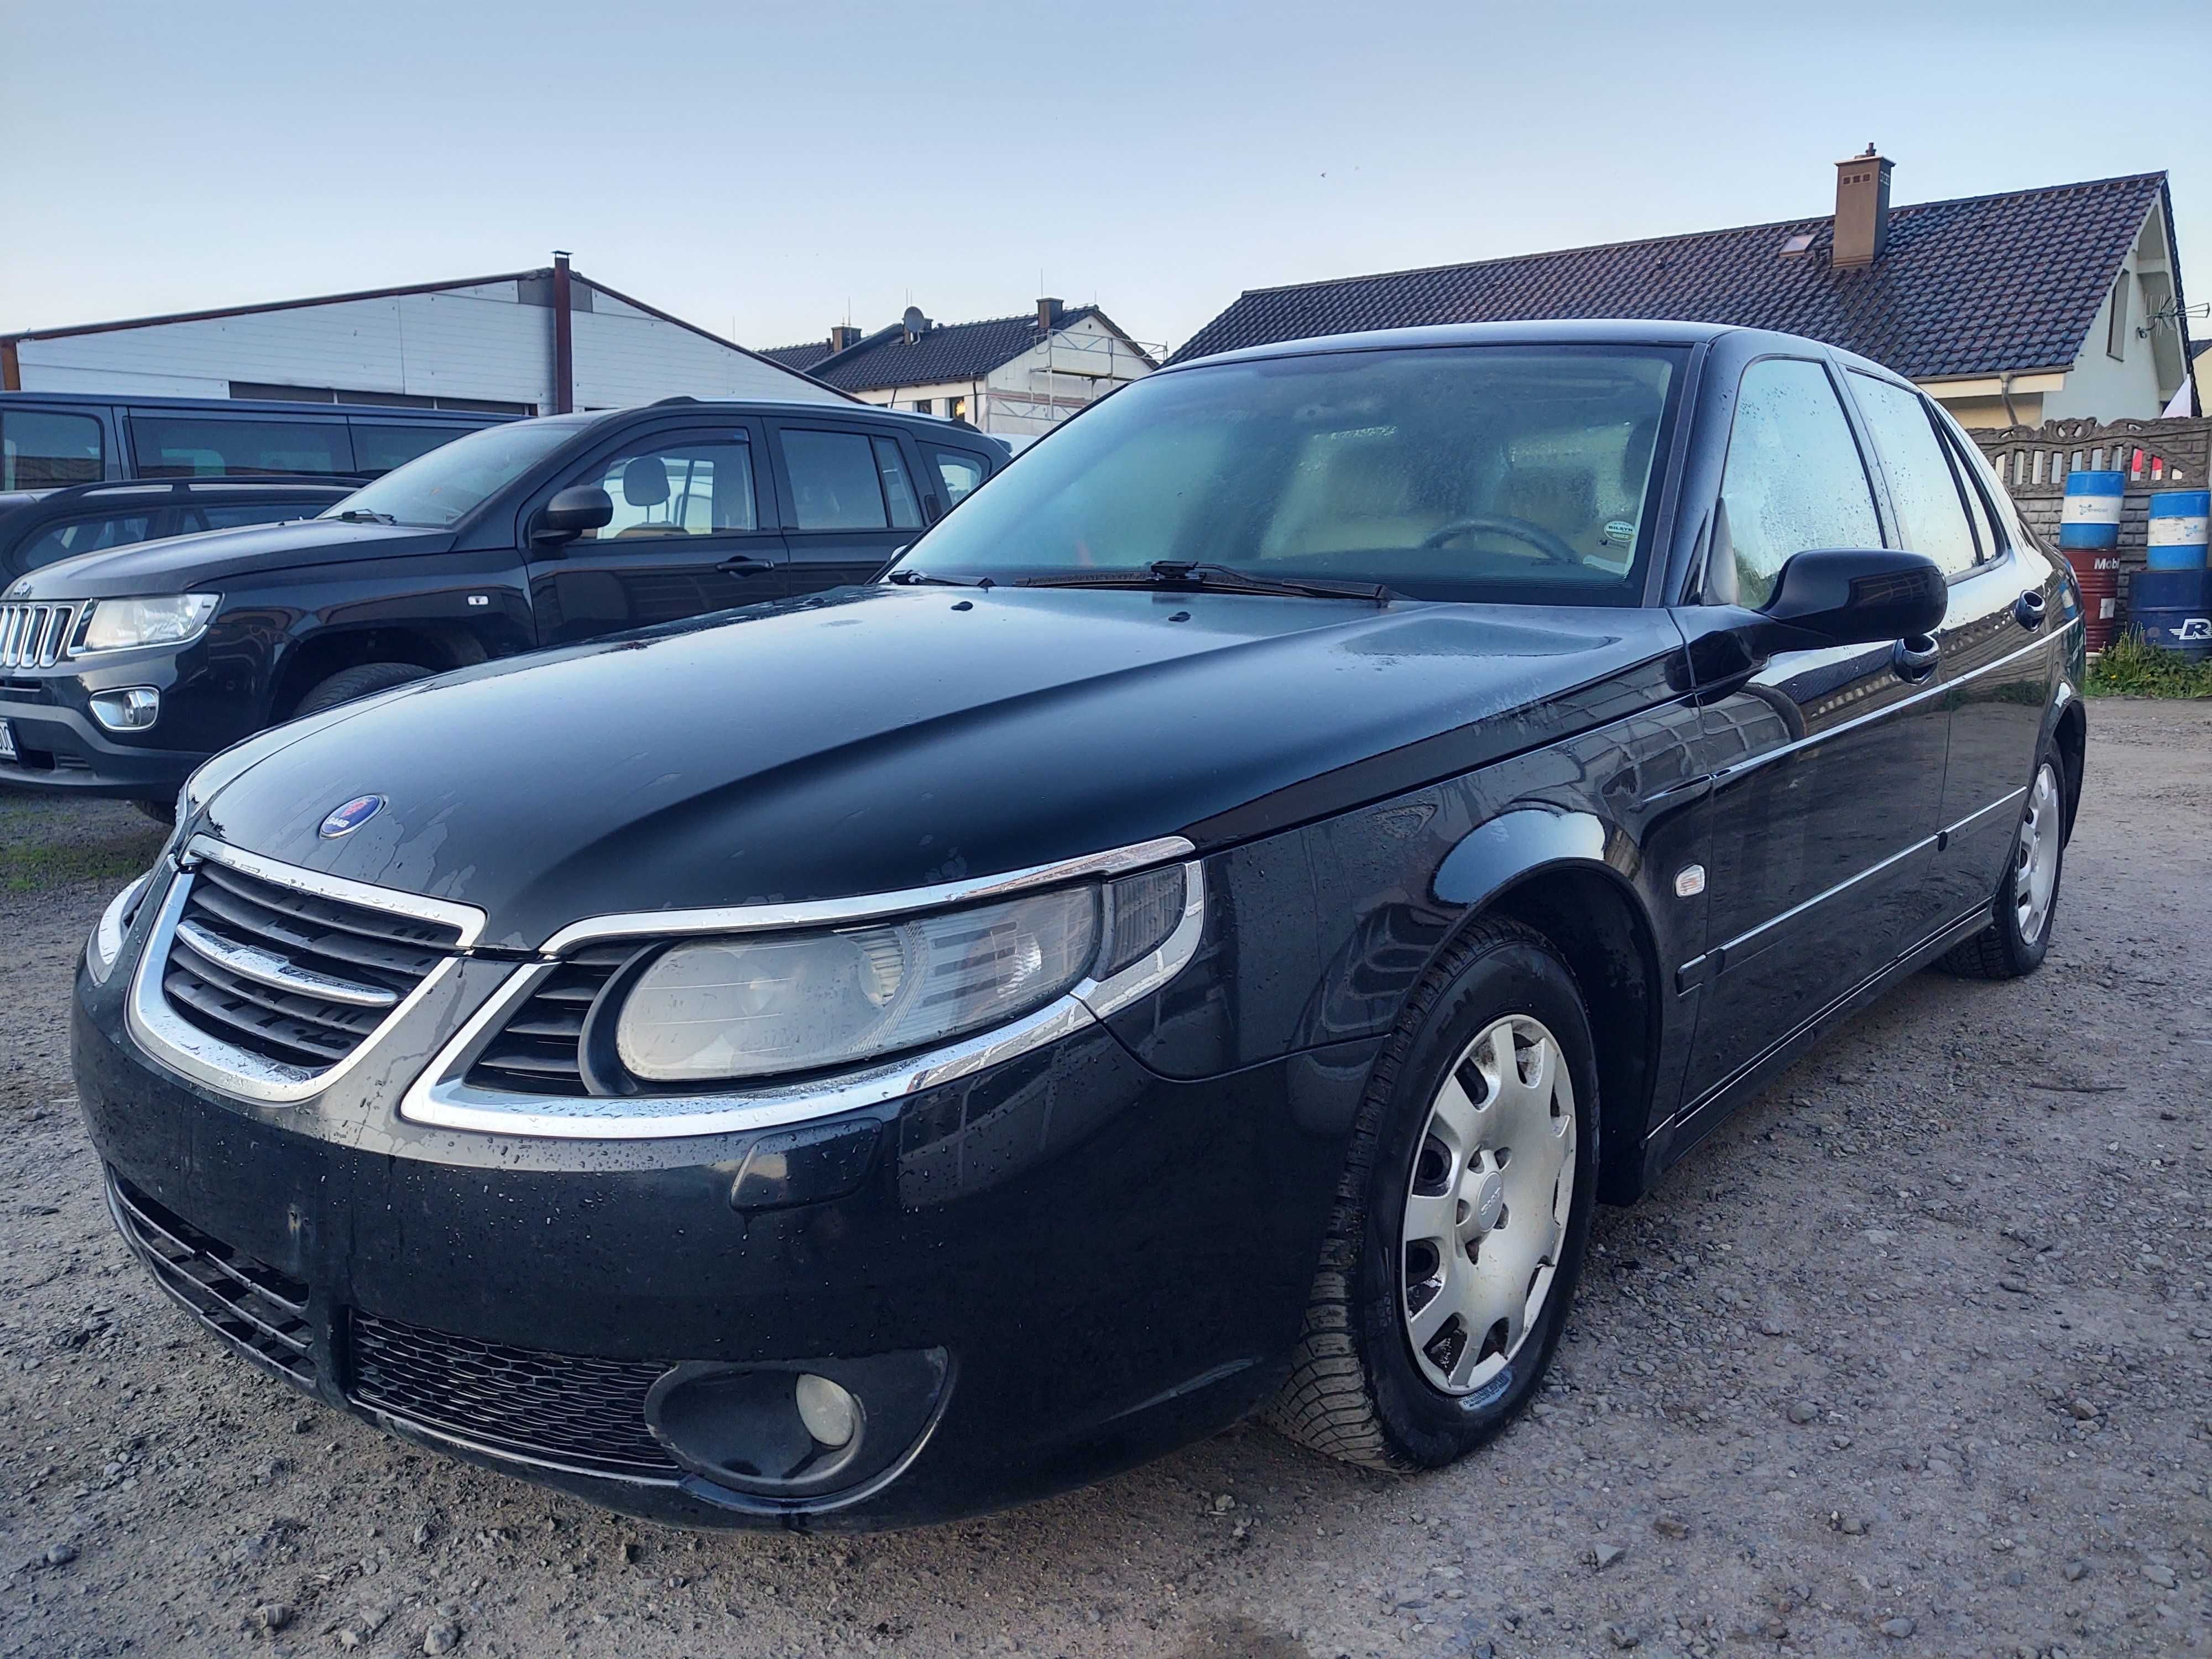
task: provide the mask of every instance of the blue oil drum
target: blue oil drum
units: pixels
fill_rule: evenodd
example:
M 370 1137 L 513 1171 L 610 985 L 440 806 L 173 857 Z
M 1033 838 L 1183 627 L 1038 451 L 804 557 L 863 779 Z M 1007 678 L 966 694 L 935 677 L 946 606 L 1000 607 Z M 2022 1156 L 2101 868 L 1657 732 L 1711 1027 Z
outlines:
M 2201 568 L 2192 570 L 2146 570 L 2135 574 L 2130 586 L 2130 622 L 2149 644 L 2198 662 L 2212 659 L 2212 571 Z
M 2150 498 L 2147 524 L 2147 565 L 2153 571 L 2202 571 L 2208 568 L 2208 524 L 2212 524 L 2212 489 L 2173 489 L 2154 493 Z

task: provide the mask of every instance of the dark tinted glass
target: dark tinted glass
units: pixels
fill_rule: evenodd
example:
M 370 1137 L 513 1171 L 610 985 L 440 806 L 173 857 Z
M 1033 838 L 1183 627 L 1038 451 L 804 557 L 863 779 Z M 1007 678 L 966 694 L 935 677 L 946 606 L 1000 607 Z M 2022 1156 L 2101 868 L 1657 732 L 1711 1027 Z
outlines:
M 978 487 L 988 473 L 981 459 L 965 453 L 931 447 L 927 452 L 943 487 L 946 509 L 957 505 Z
M 1907 548 L 1931 557 L 1952 575 L 1973 568 L 1978 550 L 1952 464 L 1938 438 L 1927 410 L 1917 392 L 1855 372 L 1852 378 L 1855 397 L 1873 434 Z
M 208 417 L 133 416 L 131 431 L 140 477 L 156 477 L 284 474 L 340 475 L 354 471 L 354 460 L 347 428 L 342 422 L 312 422 Z
M 415 426 L 355 423 L 351 428 L 355 471 L 370 477 L 380 476 L 463 434 L 465 428 L 439 425 Z
M 43 489 L 100 481 L 104 472 L 103 434 L 100 422 L 92 416 L 31 410 L 0 411 L 0 489 Z
M 896 441 L 879 436 L 872 440 L 893 528 L 918 528 L 922 520 L 917 500 L 908 477 L 904 459 Z
M 788 429 L 782 434 L 783 451 L 792 484 L 795 516 L 800 530 L 883 529 L 888 526 L 883 489 L 869 438 L 866 434 Z
M 933 574 L 1000 580 L 1137 569 L 1160 560 L 1212 562 L 1266 574 L 1382 583 L 1410 597 L 1593 604 L 1638 604 L 1656 495 L 1655 459 L 1671 410 L 1677 353 L 1660 349 L 1531 345 L 1331 353 L 1215 366 L 1153 375 L 1100 402 L 1034 449 L 916 544 L 906 562 Z
M 1881 532 L 1864 464 L 1825 367 L 1809 361 L 1772 359 L 1753 364 L 1741 381 L 1722 491 L 1734 550 L 1734 592 L 1729 592 L 1726 566 L 1709 578 L 1708 596 L 1756 608 L 1765 603 L 1784 562 L 1798 552 L 1818 549 L 1869 549 L 1881 545 Z
M 149 513 L 139 513 L 82 519 L 52 526 L 22 547 L 14 562 L 19 570 L 26 572 L 78 554 L 134 544 L 148 538 L 153 520 Z

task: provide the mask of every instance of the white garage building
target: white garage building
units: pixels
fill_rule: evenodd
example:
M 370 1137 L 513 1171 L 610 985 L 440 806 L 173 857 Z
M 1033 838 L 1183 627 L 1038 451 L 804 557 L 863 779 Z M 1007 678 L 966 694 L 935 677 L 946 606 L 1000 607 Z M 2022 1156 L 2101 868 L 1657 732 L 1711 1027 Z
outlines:
M 640 404 L 675 395 L 851 402 L 844 392 L 571 270 L 568 254 L 556 252 L 551 266 L 503 275 L 186 313 L 0 335 L 0 390 L 89 392 L 116 395 L 273 398 L 537 414 Z

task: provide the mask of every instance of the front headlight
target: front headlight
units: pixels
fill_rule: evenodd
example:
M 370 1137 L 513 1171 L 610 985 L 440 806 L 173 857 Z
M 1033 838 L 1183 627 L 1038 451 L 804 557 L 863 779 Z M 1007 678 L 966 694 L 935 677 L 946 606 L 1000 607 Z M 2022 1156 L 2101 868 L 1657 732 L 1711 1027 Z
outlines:
M 87 964 L 94 982 L 104 982 L 112 971 L 130 927 L 155 872 L 149 871 L 117 895 L 102 914 L 87 945 Z
M 92 603 L 75 650 L 79 653 L 190 641 L 204 630 L 218 604 L 218 595 L 190 593 L 160 597 L 96 600 Z
M 1089 979 L 1105 979 L 1156 951 L 1184 917 L 1184 872 L 1172 866 L 1127 878 L 914 918 L 834 930 L 708 939 L 673 945 L 653 960 L 631 987 L 617 1023 L 614 1044 L 622 1067 L 647 1088 L 825 1070 L 919 1048 L 1021 1018 Z

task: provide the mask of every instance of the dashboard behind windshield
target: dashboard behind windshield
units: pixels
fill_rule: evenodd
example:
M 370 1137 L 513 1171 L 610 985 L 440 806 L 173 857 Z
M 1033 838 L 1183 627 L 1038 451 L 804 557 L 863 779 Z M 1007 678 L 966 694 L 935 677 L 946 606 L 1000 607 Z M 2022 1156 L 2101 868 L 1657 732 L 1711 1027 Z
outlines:
M 1217 365 L 1158 374 L 1114 395 L 1030 451 L 914 546 L 900 568 L 963 581 L 1139 571 L 1158 561 L 1215 563 L 1263 575 L 1383 584 L 1407 597 L 1597 605 L 1639 603 L 1682 353 L 1663 348 L 1536 344 L 1334 352 Z

